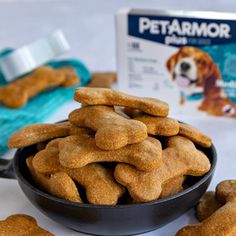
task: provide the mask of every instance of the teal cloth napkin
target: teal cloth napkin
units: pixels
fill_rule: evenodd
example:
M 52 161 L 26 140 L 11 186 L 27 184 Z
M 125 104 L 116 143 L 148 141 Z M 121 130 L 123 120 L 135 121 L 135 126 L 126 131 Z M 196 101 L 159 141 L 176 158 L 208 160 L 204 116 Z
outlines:
M 0 104 L 0 155 L 8 150 L 7 143 L 9 138 L 14 132 L 27 125 L 35 123 L 39 123 L 43 122 L 59 108 L 68 101 L 72 99 L 75 88 L 86 85 L 89 81 L 91 77 L 91 74 L 87 67 L 80 61 L 76 59 L 67 60 L 52 61 L 47 64 L 54 68 L 58 68 L 64 66 L 72 66 L 76 71 L 79 76 L 81 81 L 79 85 L 75 87 L 71 88 L 65 88 L 61 87 L 50 90 L 44 92 L 32 99 L 23 107 L 19 109 L 11 109 L 4 106 Z M 0 71 L 0 87 L 6 83 L 4 77 Z M 0 52 L 0 58 L 2 55 Z

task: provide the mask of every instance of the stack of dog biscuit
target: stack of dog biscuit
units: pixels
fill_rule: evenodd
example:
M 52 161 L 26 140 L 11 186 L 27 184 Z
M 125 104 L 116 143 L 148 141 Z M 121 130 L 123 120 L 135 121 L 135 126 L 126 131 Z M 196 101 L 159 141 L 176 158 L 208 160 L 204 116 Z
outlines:
M 176 120 L 168 117 L 168 104 L 157 99 L 132 96 L 107 88 L 80 88 L 75 91 L 74 99 L 84 106 L 69 113 L 68 122 L 53 124 L 36 124 L 23 128 L 12 136 L 9 141 L 9 147 L 22 147 L 37 144 L 37 153 L 33 156 L 26 159 L 32 177 L 39 187 L 51 194 L 72 201 L 103 205 L 113 205 L 121 203 L 124 196 L 128 196 L 133 203 L 150 201 L 172 195 L 183 190 L 183 183 L 187 176 L 201 176 L 208 172 L 211 166 L 208 158 L 198 147 L 211 147 L 211 139 L 196 129 L 188 125 L 180 123 Z

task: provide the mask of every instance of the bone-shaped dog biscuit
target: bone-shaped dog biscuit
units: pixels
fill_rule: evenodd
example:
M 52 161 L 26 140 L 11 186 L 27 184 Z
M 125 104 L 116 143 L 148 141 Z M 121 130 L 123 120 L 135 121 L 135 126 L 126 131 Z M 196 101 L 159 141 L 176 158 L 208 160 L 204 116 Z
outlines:
M 38 173 L 43 174 L 49 175 L 53 173 L 60 172 L 60 171 L 63 172 L 62 168 L 58 168 L 59 164 L 59 153 L 58 144 L 63 138 L 52 139 L 46 146 L 45 149 L 42 150 L 35 154 L 34 158 L 32 160 L 32 164 L 34 168 Z
M 101 149 L 96 146 L 94 138 L 90 136 L 86 138 L 79 136 L 70 136 L 65 138 L 59 142 L 59 151 L 60 163 L 64 166 L 70 168 L 79 168 L 91 163 L 98 162 L 121 162 L 128 163 L 132 165 L 141 170 L 148 171 L 156 169 L 162 164 L 162 152 L 161 143 L 157 140 L 153 138 L 149 137 L 140 143 L 125 146 L 125 147 L 115 150 L 106 151 Z
M 142 122 L 147 126 L 147 130 L 148 134 L 162 136 L 173 136 L 178 134 L 179 132 L 179 124 L 177 120 L 170 118 L 164 117 L 166 118 L 160 117 L 154 117 L 146 115 L 142 115 L 142 116 L 135 117 L 134 120 L 137 120 Z
M 179 131 L 179 135 L 183 136 L 189 139 L 195 143 L 204 147 L 210 147 L 212 144 L 211 138 L 204 134 L 196 128 L 193 127 L 187 124 L 181 123 L 180 124 Z
M 209 217 L 199 224 L 189 225 L 181 229 L 175 236 L 206 236 L 210 235 L 219 236 L 236 236 L 236 180 L 225 181 L 219 184 L 216 189 L 216 195 L 223 197 L 220 199 L 226 203 Z
M 150 114 L 156 116 L 160 116 L 164 117 L 168 115 L 169 108 L 167 103 L 164 102 L 157 99 L 145 98 L 133 96 L 114 90 L 106 88 L 80 88 L 75 91 L 74 98 L 76 101 L 90 105 L 108 105 L 113 106 L 113 105 L 129 107 L 136 108 L 148 114 Z
M 2 103 L 7 106 L 11 108 L 18 108 L 22 106 L 27 103 L 28 99 L 33 97 L 35 96 L 40 92 L 48 88 L 54 87 L 59 85 L 59 84 L 63 82 L 64 78 L 63 74 L 60 72 L 56 71 L 49 67 L 41 67 L 29 75 L 22 78 L 14 81 L 7 85 L 0 88 L 0 103 Z
M 199 201 L 196 208 L 196 214 L 199 221 L 202 221 L 208 218 L 209 217 L 223 205 L 217 200 L 215 196 L 215 192 L 213 191 L 209 191 L 204 194 Z
M 133 109 L 128 107 L 125 107 L 123 110 L 124 113 L 130 117 L 131 117 L 136 120 L 140 121 L 146 125 L 148 134 L 154 135 L 165 136 L 173 136 L 178 134 L 179 132 L 179 122 L 176 120 L 172 118 L 164 117 L 157 117 L 148 115 L 137 109 Z
M 168 139 L 167 148 L 163 150 L 163 164 L 156 170 L 149 172 L 145 172 L 139 171 L 135 168 L 129 165 L 125 164 L 118 164 L 115 169 L 115 173 L 114 173 L 116 180 L 127 188 L 130 194 L 136 201 L 143 202 L 151 201 L 157 199 L 160 195 L 162 191 L 162 184 L 173 178 L 186 175 L 201 176 L 208 172 L 211 166 L 209 160 L 205 154 L 195 148 L 194 144 L 189 140 L 183 137 L 179 136 L 174 136 Z
M 68 136 L 70 134 L 70 130 L 68 124 L 69 123 L 59 123 L 57 124 L 36 124 L 30 125 L 21 129 L 15 133 L 11 136 L 8 142 L 9 147 L 14 148 L 16 148 L 23 147 L 42 142 L 49 140 L 53 138 Z
M 236 198 L 236 180 L 225 180 L 218 184 L 216 188 L 216 198 L 220 203 L 225 204 L 225 203 L 229 197 L 234 198 Z
M 147 128 L 142 122 L 124 118 L 115 112 L 113 107 L 99 106 L 86 106 L 79 109 L 75 110 L 69 114 L 69 121 L 73 124 L 80 127 L 86 127 L 90 128 L 96 132 L 95 138 L 97 146 L 102 149 L 107 150 L 111 150 L 118 149 L 127 145 L 128 144 L 138 143 L 142 141 L 147 138 Z
M 71 124 L 68 122 L 60 122 L 62 123 L 52 124 L 35 124 L 27 126 L 21 129 L 15 133 L 11 136 L 8 142 L 9 147 L 14 148 L 24 147 L 29 146 L 34 144 L 38 144 L 52 139 L 54 138 L 63 137 L 71 135 L 93 134 L 93 131 L 86 128 L 80 128 Z
M 65 172 L 82 185 L 86 190 L 86 195 L 89 203 L 99 205 L 116 205 L 120 197 L 124 194 L 125 190 L 123 186 L 116 182 L 113 176 L 113 171 L 106 168 L 96 163 L 93 163 L 81 168 L 77 169 L 70 169 Z
M 79 193 L 75 184 L 71 178 L 70 179 L 69 175 L 63 172 L 57 172 L 53 174 L 48 177 L 42 174 L 37 172 L 32 165 L 33 157 L 30 157 L 26 159 L 26 161 L 27 165 L 34 180 L 41 188 L 49 193 L 58 197 L 61 198 L 75 202 L 82 202 Z
M 58 147 L 56 148 L 61 139 L 51 141 L 47 146 L 46 149 L 36 154 L 33 160 L 33 166 L 39 173 L 44 174 L 50 174 L 55 173 L 59 171 L 67 173 L 70 177 L 81 184 L 85 188 L 88 201 L 92 204 L 105 205 L 115 205 L 120 197 L 123 195 L 125 188 L 118 183 L 114 179 L 112 171 L 96 163 L 90 164 L 84 167 L 80 168 L 71 169 L 63 167 L 60 163 L 58 154 L 59 152 Z
M 37 222 L 36 221 L 33 217 L 23 214 L 16 214 L 8 217 L 4 220 L 0 220 L 0 236 L 53 236 L 53 234 L 38 226 Z
M 30 74 L 20 79 L 16 80 L 5 86 L 0 88 L 0 103 L 11 108 L 17 108 L 21 107 L 26 104 L 29 99 L 37 95 L 41 92 L 45 90 L 59 86 L 71 87 L 72 86 L 79 82 L 79 78 L 75 79 L 75 75 L 72 68 L 64 68 L 55 70 L 47 65 L 36 70 Z

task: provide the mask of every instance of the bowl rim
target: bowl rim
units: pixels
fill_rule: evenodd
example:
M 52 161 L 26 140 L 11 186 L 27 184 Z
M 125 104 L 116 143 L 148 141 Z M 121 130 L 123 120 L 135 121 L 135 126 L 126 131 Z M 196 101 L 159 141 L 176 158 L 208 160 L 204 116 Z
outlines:
M 145 207 L 163 203 L 176 199 L 196 189 L 200 186 L 214 173 L 217 161 L 217 153 L 214 144 L 213 144 L 207 149 L 211 149 L 212 155 L 212 161 L 210 170 L 198 181 L 196 183 L 182 191 L 178 193 L 165 198 L 142 203 L 131 204 L 109 205 L 95 205 L 86 203 L 82 203 L 74 202 L 60 198 L 57 197 L 47 193 L 37 188 L 33 185 L 21 174 L 18 163 L 22 160 L 21 155 L 24 149 L 28 148 L 27 147 L 18 149 L 17 150 L 14 156 L 14 168 L 16 175 L 17 178 L 19 182 L 19 180 L 29 187 L 33 192 L 42 197 L 57 202 L 57 203 L 67 205 L 71 207 L 89 208 L 100 209 L 116 209 L 114 208 L 123 209 L 141 207 Z

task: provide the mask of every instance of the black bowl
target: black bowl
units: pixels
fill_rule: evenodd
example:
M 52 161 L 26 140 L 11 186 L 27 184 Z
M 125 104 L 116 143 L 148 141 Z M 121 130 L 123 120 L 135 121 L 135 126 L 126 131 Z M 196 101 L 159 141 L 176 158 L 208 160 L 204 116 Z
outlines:
M 209 186 L 216 166 L 216 152 L 213 145 L 209 148 L 200 148 L 209 158 L 212 165 L 210 171 L 202 177 L 187 177 L 185 184 L 187 188 L 183 191 L 170 197 L 146 203 L 138 204 L 121 205 L 111 206 L 102 206 L 76 203 L 58 198 L 39 190 L 33 181 L 26 165 L 26 158 L 36 153 L 36 145 L 20 149 L 18 149 L 14 157 L 13 163 L 15 174 L 21 188 L 32 204 L 51 219 L 74 230 L 84 233 L 98 235 L 131 235 L 138 234 L 154 230 L 168 223 L 181 215 L 196 204 Z M 1 177 L 11 176 L 9 169 L 1 172 Z

